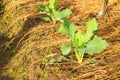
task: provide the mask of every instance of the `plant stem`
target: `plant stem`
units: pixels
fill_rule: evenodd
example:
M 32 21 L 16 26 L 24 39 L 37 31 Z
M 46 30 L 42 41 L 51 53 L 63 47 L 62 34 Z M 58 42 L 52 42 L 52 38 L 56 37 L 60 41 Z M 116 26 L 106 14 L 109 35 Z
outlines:
M 83 59 L 84 53 L 79 51 L 76 51 L 75 49 L 75 53 L 78 61 L 81 65 Z

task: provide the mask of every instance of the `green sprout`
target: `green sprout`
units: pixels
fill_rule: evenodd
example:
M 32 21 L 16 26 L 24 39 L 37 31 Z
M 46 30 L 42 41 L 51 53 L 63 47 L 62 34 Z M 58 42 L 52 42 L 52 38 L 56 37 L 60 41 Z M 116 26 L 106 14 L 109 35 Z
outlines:
M 74 51 L 78 61 L 80 63 L 82 62 L 84 54 L 94 55 L 92 54 L 94 53 L 99 53 L 103 50 L 108 46 L 108 43 L 106 41 L 99 37 L 95 35 L 95 33 L 98 29 L 98 24 L 95 18 L 94 18 L 87 22 L 87 30 L 85 34 L 83 31 L 79 30 L 77 32 L 76 27 L 73 23 L 69 22 L 66 18 L 61 19 L 63 20 L 60 29 L 59 27 L 59 32 L 63 34 L 68 35 L 70 37 L 70 41 L 67 43 L 62 45 L 61 49 L 62 53 L 63 57 L 64 56 L 68 55 L 71 51 Z
M 71 14 L 72 13 L 71 10 L 67 9 L 63 10 L 59 9 L 59 10 L 56 9 L 58 4 L 58 0 L 50 0 L 49 2 L 49 6 L 48 6 L 41 4 L 38 5 L 38 9 L 39 8 L 42 10 L 38 13 L 44 15 L 46 15 L 42 17 L 43 20 L 48 21 L 53 21 L 55 24 L 56 20 L 61 20 L 61 18 L 65 17 Z
M 9 71 L 8 71 L 11 75 L 15 75 L 16 73 L 17 72 L 13 69 L 9 69 Z
M 25 67 L 20 67 L 18 70 L 19 73 L 25 73 L 27 70 L 27 68 Z

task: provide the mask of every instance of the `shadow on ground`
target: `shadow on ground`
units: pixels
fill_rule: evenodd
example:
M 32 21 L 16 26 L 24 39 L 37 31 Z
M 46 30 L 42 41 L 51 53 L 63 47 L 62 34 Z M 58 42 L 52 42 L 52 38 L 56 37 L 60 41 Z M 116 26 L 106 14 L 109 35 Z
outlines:
M 7 43 L 11 41 L 11 39 L 9 39 L 7 35 L 5 34 L 7 33 L 1 34 L 0 35 L 0 80 L 12 80 L 14 79 L 7 76 L 9 74 L 7 73 L 8 74 L 3 74 L 5 70 L 5 66 L 10 62 L 11 58 L 15 56 L 17 53 L 19 49 L 18 47 L 17 49 L 15 48 L 19 41 L 25 34 L 26 33 L 32 28 L 34 27 L 32 26 L 36 27 L 42 20 L 40 18 L 34 17 L 30 18 L 32 17 L 30 17 L 28 18 L 27 19 L 24 23 L 23 27 L 21 31 L 20 30 L 18 34 L 19 36 L 20 37 L 15 37 L 15 39 L 11 42 L 13 43 L 10 43 L 7 47 Z M 29 35 L 25 38 L 27 39 L 29 36 Z M 12 49 L 15 49 L 15 51 L 12 51 Z

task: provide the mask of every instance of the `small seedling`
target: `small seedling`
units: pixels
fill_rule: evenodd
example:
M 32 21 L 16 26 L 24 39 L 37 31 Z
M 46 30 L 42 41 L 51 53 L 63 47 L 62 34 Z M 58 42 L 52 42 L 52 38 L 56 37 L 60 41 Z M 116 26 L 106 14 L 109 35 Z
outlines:
M 60 71 L 59 67 L 56 67 L 55 70 L 56 74 L 57 73 Z
M 62 61 L 67 59 L 67 58 L 61 55 L 62 56 L 60 56 L 57 58 L 53 58 L 49 60 L 46 64 L 47 65 L 51 65 L 55 62 L 59 62 L 58 63 Z
M 45 69 L 41 71 L 40 75 L 43 77 L 47 76 L 46 75 L 46 70 Z
M 46 58 L 45 57 L 42 61 L 42 64 L 45 65 L 48 63 L 48 59 Z
M 25 67 L 20 67 L 18 70 L 19 73 L 23 73 L 27 71 L 27 68 Z
M 46 21 L 51 21 L 56 22 L 56 20 L 60 20 L 60 19 L 69 15 L 72 13 L 71 10 L 67 9 L 63 10 L 59 9 L 59 10 L 56 9 L 58 4 L 58 0 L 50 0 L 49 2 L 49 6 L 48 6 L 41 4 L 38 5 L 38 9 L 39 8 L 42 10 L 38 13 L 44 15 L 46 15 L 41 18 Z
M 90 59 L 89 62 L 90 64 L 94 64 L 98 62 L 94 59 Z
M 63 24 L 62 22 L 60 29 L 59 27 L 59 32 L 63 34 L 68 35 L 70 37 L 70 41 L 67 43 L 62 45 L 61 49 L 62 53 L 63 57 L 64 56 L 68 55 L 71 51 L 74 51 L 78 61 L 80 63 L 82 62 L 84 54 L 94 55 L 92 54 L 94 53 L 99 53 L 103 50 L 108 46 L 108 43 L 104 40 L 102 40 L 102 38 L 96 36 L 95 33 L 98 29 L 98 24 L 95 18 L 94 18 L 87 22 L 87 30 L 85 34 L 83 31 L 79 30 L 77 32 L 76 27 L 74 24 L 70 22 L 65 18 L 62 19 L 62 20 Z
M 9 69 L 9 71 L 8 71 L 11 75 L 15 75 L 16 73 L 17 72 L 13 69 Z

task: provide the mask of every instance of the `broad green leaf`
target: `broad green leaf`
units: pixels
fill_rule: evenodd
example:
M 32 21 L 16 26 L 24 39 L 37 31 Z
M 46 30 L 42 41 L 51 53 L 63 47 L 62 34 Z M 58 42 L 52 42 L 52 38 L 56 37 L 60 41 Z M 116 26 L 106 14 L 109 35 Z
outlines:
M 83 45 L 84 43 L 85 37 L 82 32 L 82 31 L 79 30 L 75 35 L 75 46 L 78 46 L 79 47 Z
M 88 32 L 92 31 L 93 32 L 97 30 L 98 28 L 98 24 L 95 18 L 91 19 L 91 20 L 87 22 L 87 30 Z
M 65 18 L 63 18 L 62 21 L 62 23 L 58 31 L 63 34 L 69 35 L 69 27 L 71 23 Z
M 58 0 L 50 0 L 49 4 L 49 8 L 53 9 L 57 9 L 56 8 L 58 4 Z
M 60 61 L 67 59 L 63 56 L 61 56 L 56 59 L 57 62 L 62 62 Z
M 102 38 L 95 36 L 93 40 L 89 41 L 86 46 L 86 53 L 92 55 L 94 53 L 99 53 L 103 50 L 108 46 L 108 43 L 104 40 L 102 40 Z
M 72 38 L 73 39 L 77 28 L 76 27 L 73 23 L 71 23 L 69 29 L 69 34 Z
M 68 34 L 68 29 L 65 25 L 64 27 L 64 24 L 61 24 L 60 28 L 58 30 L 60 33 L 68 35 L 69 33 Z
M 61 15 L 59 11 L 56 11 L 54 15 L 54 18 L 57 20 L 61 20 L 62 15 Z
M 72 13 L 71 10 L 67 9 L 64 10 L 56 12 L 54 16 L 57 20 L 61 20 L 62 18 L 66 18 L 68 16 Z
M 62 14 L 62 18 L 63 18 L 70 15 L 71 13 L 72 15 L 72 11 L 70 9 L 66 9 L 59 12 Z
M 67 18 L 62 18 L 62 23 L 65 27 L 69 28 L 69 27 L 71 23 Z
M 63 20 L 63 24 L 62 22 L 60 29 L 59 27 L 59 32 L 63 34 L 69 35 L 71 38 L 74 38 L 75 30 L 76 32 L 76 27 L 73 23 L 69 22 L 66 18 L 61 19 Z
M 61 48 L 62 54 L 63 55 L 68 55 L 69 54 L 71 50 L 71 46 L 69 45 L 65 45 L 63 44 Z
M 94 34 L 92 31 L 87 32 L 89 31 L 87 31 L 85 35 L 85 40 L 84 41 L 85 43 L 91 40 L 91 39 Z
M 94 33 L 98 28 L 98 24 L 95 18 L 91 19 L 91 20 L 87 22 L 87 31 L 85 35 L 85 42 L 88 42 L 94 34 Z

